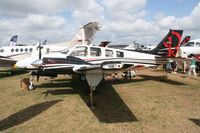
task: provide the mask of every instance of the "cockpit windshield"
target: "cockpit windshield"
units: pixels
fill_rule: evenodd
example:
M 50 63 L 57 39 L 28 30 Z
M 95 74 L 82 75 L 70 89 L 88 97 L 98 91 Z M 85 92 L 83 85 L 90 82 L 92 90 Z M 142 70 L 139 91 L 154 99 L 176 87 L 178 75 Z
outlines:
M 194 42 L 189 42 L 184 45 L 183 44 L 183 48 L 185 46 L 190 47 L 194 47 Z
M 88 54 L 88 48 L 85 46 L 78 46 L 74 48 L 70 55 L 71 56 L 87 56 Z
M 62 53 L 67 55 L 69 52 L 69 50 L 63 50 Z
M 196 42 L 196 46 L 199 47 L 200 47 L 200 42 Z

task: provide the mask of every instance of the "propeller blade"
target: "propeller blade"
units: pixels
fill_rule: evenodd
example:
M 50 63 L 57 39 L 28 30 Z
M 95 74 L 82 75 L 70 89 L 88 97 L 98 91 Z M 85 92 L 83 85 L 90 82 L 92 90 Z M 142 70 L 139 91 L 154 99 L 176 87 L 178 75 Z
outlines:
M 42 70 L 42 66 L 39 66 L 38 70 L 37 71 L 37 82 L 39 82 L 40 72 Z
M 39 59 L 40 61 L 42 54 L 41 56 L 41 51 L 42 47 L 41 46 L 41 42 L 39 42 Z
M 39 79 L 40 75 L 37 75 L 37 82 L 39 82 Z
M 41 41 L 40 40 L 37 48 L 39 50 L 39 59 L 41 61 L 42 58 L 42 51 L 41 50 L 42 50 L 43 46 L 41 46 Z M 40 65 L 38 68 L 38 70 L 37 70 L 37 83 L 39 81 L 40 74 L 39 73 L 40 73 L 41 69 L 42 69 L 41 62 L 39 62 L 39 64 L 36 65 Z M 37 62 L 38 63 L 38 62 Z
M 41 44 L 41 42 L 40 40 L 37 48 L 39 51 L 39 61 L 41 59 L 42 55 L 41 51 L 43 47 Z

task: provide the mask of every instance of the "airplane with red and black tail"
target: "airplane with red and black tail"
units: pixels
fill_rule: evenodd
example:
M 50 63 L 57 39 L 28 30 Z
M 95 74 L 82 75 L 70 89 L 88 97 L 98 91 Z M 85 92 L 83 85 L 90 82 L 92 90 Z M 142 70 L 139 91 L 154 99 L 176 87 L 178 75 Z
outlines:
M 38 76 L 52 73 L 53 74 L 76 74 L 85 75 L 85 79 L 86 79 L 90 87 L 90 92 L 91 104 L 93 107 L 93 99 L 92 92 L 99 83 L 104 77 L 104 75 L 117 73 L 117 72 L 126 70 L 130 70 L 139 67 L 137 66 L 148 67 L 162 65 L 167 63 L 169 58 L 174 58 L 180 45 L 181 38 L 183 31 L 181 30 L 170 30 L 166 36 L 159 44 L 156 48 L 149 53 L 145 53 L 134 51 L 130 51 L 121 49 L 117 49 L 90 45 L 76 45 L 72 48 L 65 54 L 64 58 L 52 57 L 45 57 L 32 63 L 33 66 L 39 69 L 37 73 Z

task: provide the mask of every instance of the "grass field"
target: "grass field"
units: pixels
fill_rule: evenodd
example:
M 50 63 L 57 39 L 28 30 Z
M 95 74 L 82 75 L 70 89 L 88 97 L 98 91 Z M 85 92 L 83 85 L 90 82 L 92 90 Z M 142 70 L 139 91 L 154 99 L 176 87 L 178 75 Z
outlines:
M 28 77 L 28 74 L 24 74 L 6 77 L 7 76 L 0 76 L 0 132 L 17 133 L 41 133 L 76 132 L 88 133 L 92 132 L 107 133 L 113 132 L 134 133 L 158 133 L 200 133 L 200 76 L 198 80 L 184 78 L 184 75 L 180 74 L 174 75 L 168 74 L 168 78 L 162 75 L 165 74 L 158 70 L 139 70 L 136 77 L 132 80 L 106 81 L 100 85 L 97 92 L 94 97 L 95 103 L 95 108 L 92 109 L 86 105 L 89 103 L 89 98 L 83 89 L 83 85 L 79 83 L 76 79 L 72 80 L 61 77 L 51 83 L 43 78 L 36 85 L 36 89 L 32 91 L 20 90 L 20 78 Z

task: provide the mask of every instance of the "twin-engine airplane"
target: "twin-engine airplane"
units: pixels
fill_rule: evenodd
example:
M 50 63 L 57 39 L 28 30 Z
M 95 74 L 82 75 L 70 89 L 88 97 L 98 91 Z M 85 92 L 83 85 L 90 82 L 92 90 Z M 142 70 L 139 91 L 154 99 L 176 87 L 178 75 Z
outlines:
M 90 94 L 91 104 L 93 108 L 93 91 L 105 75 L 114 73 L 118 71 L 135 69 L 133 68 L 138 67 L 147 67 L 160 65 L 168 63 L 168 58 L 174 58 L 180 44 L 182 34 L 183 30 L 170 30 L 166 36 L 160 43 L 152 52 L 151 54 L 137 52 L 135 51 L 130 51 L 119 49 L 87 45 L 76 45 L 66 53 L 66 58 L 55 58 L 57 57 L 45 58 L 45 57 L 41 60 L 36 61 L 31 64 L 39 69 L 37 72 L 38 78 L 40 75 L 59 74 L 76 74 L 85 75 L 87 81 L 90 87 Z

